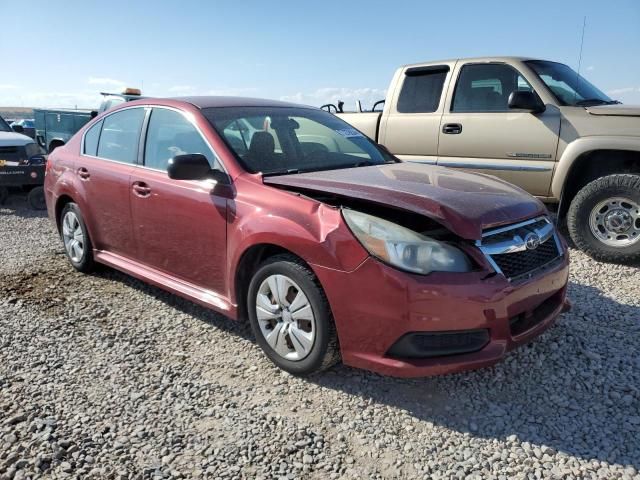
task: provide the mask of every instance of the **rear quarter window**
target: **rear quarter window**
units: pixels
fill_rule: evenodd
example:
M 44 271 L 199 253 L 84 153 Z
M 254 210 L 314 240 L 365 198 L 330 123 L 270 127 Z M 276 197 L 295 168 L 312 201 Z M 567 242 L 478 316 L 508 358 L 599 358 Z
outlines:
M 98 145 L 100 134 L 102 127 L 103 121 L 100 121 L 87 130 L 85 134 L 84 140 L 84 144 L 83 153 L 87 155 L 93 156 L 97 156 Z
M 406 71 L 404 80 L 398 101 L 397 110 L 401 113 L 431 113 L 436 111 L 439 105 L 445 81 L 448 71 L 448 67 L 444 66 L 442 67 L 411 68 Z

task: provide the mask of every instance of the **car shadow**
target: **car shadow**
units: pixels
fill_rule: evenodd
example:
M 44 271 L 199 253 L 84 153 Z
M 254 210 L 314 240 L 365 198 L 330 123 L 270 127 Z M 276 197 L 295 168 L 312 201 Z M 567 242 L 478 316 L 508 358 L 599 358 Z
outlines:
M 561 316 L 555 326 L 531 343 L 512 352 L 496 366 L 475 371 L 439 377 L 416 379 L 391 378 L 341 365 L 302 380 L 407 412 L 416 419 L 484 439 L 514 441 L 514 436 L 532 449 L 540 447 L 546 453 L 560 452 L 585 459 L 616 463 L 640 469 L 640 392 L 640 354 L 638 348 L 640 307 L 620 303 L 593 287 L 571 282 L 569 295 L 574 304 L 572 311 Z M 158 299 L 179 311 L 249 341 L 254 339 L 248 322 L 236 322 L 224 316 L 111 269 L 103 269 L 94 275 L 121 282 Z

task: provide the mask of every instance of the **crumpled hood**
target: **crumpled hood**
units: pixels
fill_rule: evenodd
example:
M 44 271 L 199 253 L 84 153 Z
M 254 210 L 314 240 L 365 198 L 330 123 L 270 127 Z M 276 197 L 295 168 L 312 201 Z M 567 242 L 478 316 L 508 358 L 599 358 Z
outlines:
M 521 189 L 492 176 L 473 174 L 442 167 L 413 163 L 404 163 L 265 177 L 264 184 L 300 191 L 326 192 L 340 196 L 369 201 L 421 214 L 437 221 L 462 238 L 476 240 L 481 238 L 483 229 L 516 222 L 546 213 L 546 209 L 542 203 Z
M 640 106 L 629 105 L 619 104 L 614 104 L 612 105 L 602 105 L 587 107 L 586 109 L 590 114 L 597 115 L 622 116 L 640 116 Z

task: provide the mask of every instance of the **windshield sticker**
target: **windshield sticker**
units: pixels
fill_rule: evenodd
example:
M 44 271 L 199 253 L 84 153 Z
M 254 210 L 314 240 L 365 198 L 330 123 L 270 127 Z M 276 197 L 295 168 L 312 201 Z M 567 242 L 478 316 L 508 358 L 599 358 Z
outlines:
M 346 138 L 360 137 L 364 137 L 364 135 L 352 128 L 347 128 L 343 129 L 337 130 L 335 131 Z

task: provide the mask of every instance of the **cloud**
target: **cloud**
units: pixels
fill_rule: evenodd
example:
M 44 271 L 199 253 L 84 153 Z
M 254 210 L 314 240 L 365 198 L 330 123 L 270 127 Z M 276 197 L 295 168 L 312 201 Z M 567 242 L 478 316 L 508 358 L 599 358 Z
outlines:
M 624 87 L 622 88 L 614 89 L 607 91 L 607 94 L 612 95 L 617 95 L 629 93 L 634 92 L 640 92 L 640 87 Z
M 14 90 L 20 88 L 16 85 L 10 84 L 0 84 L 0 90 Z
M 338 101 L 345 101 L 346 110 L 355 109 L 356 101 L 361 100 L 363 108 L 371 108 L 376 101 L 384 99 L 386 94 L 386 90 L 373 88 L 360 88 L 356 89 L 335 87 L 324 87 L 309 93 L 300 92 L 290 95 L 280 96 L 280 100 L 317 106 L 329 103 L 337 104 Z
M 104 77 L 95 77 L 91 76 L 88 80 L 88 85 L 97 85 L 122 88 L 125 86 L 125 82 L 120 80 Z
M 19 106 L 39 108 L 72 108 L 95 109 L 99 106 L 102 96 L 97 92 L 84 91 L 71 93 L 65 92 L 30 91 L 27 93 L 22 94 L 12 93 L 4 93 L 0 92 L 0 105 L 11 106 Z

